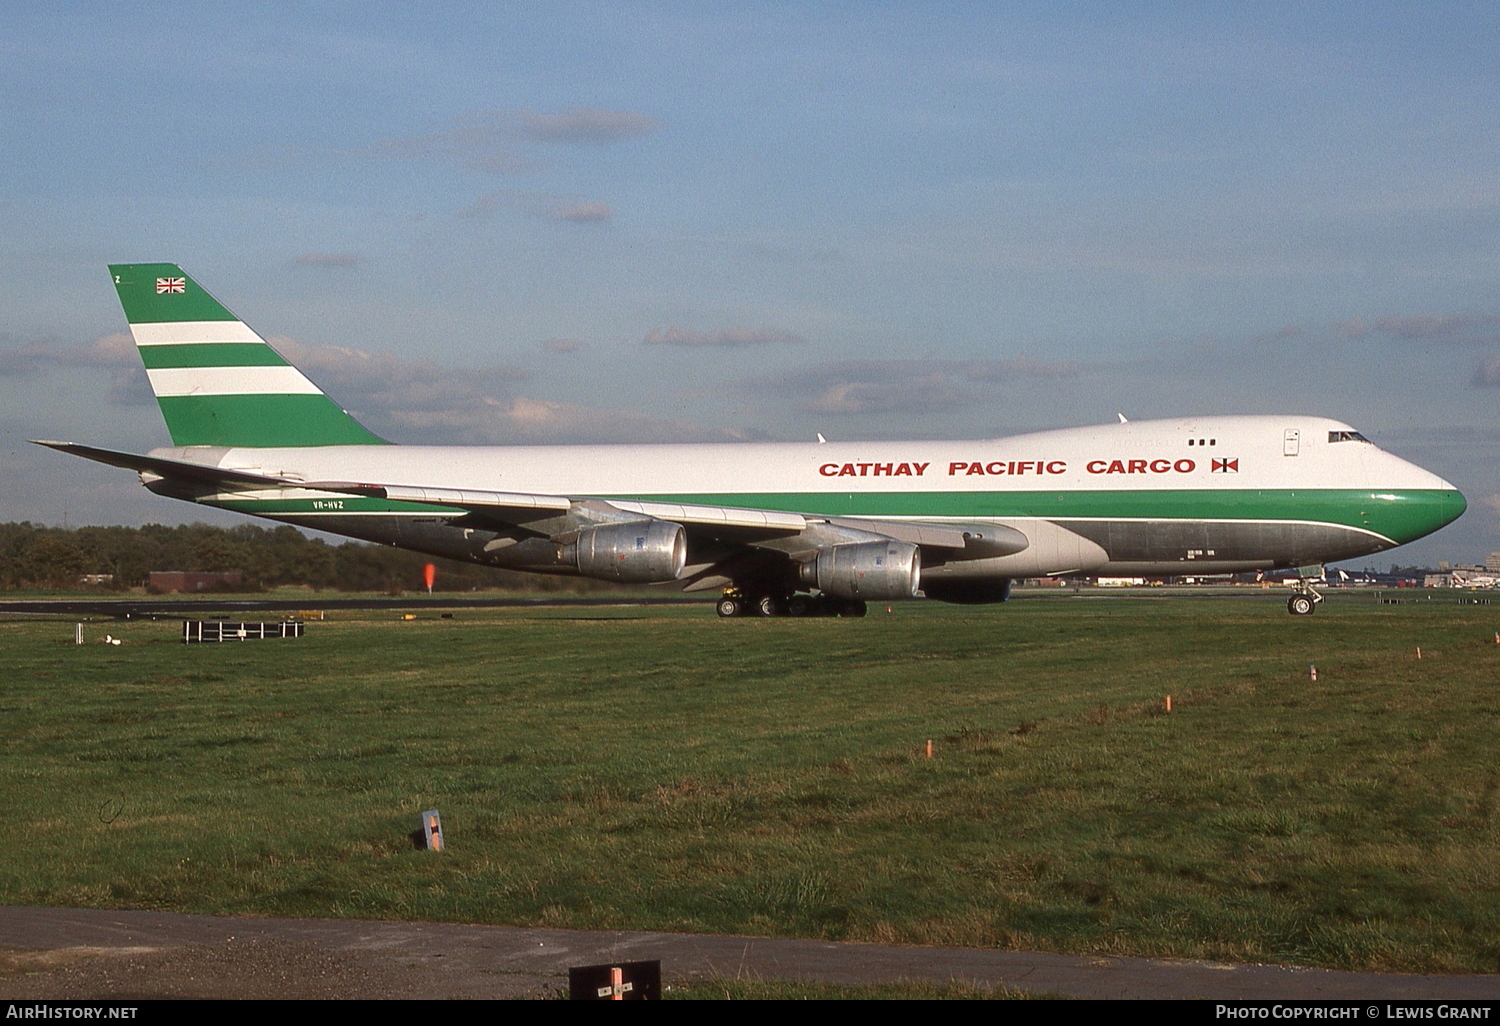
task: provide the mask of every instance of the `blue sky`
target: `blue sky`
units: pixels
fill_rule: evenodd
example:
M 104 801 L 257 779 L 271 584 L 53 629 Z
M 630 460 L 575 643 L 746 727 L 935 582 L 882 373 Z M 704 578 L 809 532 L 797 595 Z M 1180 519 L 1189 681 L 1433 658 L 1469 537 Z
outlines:
M 388 438 L 444 442 L 963 437 L 1180 414 L 1302 412 L 1336 416 L 1462 487 L 1472 509 L 1456 526 L 1391 558 L 1475 560 L 1500 547 L 1500 159 L 1500 8 L 1487 4 L 586 4 L 446 5 L 437 13 L 389 4 L 56 5 L 10 11 L 0 63 L 0 305 L 0 519 L 105 523 L 199 518 L 199 511 L 147 495 L 131 478 L 26 446 L 26 437 L 58 437 L 140 449 L 165 442 L 103 267 L 108 261 L 175 260 L 251 324 L 308 364 L 314 379 Z

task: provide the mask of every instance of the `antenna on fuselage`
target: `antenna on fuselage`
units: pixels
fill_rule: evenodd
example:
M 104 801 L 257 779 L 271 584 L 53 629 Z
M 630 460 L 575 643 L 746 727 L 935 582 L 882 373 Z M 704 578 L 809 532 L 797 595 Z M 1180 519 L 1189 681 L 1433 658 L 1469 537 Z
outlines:
M 820 431 L 816 433 L 817 442 L 820 444 L 826 444 L 827 440 Z
M 1125 424 L 1130 422 L 1128 420 L 1123 413 L 1116 413 L 1120 424 Z

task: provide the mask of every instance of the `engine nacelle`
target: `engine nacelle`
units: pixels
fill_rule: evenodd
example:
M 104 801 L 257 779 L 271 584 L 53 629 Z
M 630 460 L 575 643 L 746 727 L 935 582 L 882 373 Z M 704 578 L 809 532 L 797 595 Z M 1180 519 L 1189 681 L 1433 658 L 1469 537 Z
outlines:
M 841 598 L 873 600 L 905 599 L 914 598 L 920 584 L 921 562 L 919 549 L 913 544 L 891 540 L 833 546 L 818 553 L 816 560 L 800 565 L 799 576 L 802 583 Z
M 562 553 L 563 560 L 576 566 L 583 576 L 627 583 L 657 583 L 677 580 L 685 565 L 687 548 L 685 532 L 682 525 L 662 520 L 646 520 L 602 525 L 582 532 L 575 541 L 565 546 Z

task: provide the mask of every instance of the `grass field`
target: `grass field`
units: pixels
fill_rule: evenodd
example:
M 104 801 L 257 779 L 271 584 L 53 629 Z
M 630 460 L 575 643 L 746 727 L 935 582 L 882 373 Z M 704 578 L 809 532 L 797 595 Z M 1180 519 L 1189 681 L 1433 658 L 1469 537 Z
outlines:
M 912 603 L 859 620 L 716 620 L 710 608 L 507 610 L 401 622 L 382 612 L 311 623 L 303 640 L 184 647 L 176 622 L 87 625 L 87 637 L 122 636 L 123 646 L 73 646 L 71 622 L 0 622 L 0 815 L 11 845 L 0 853 L 0 899 L 8 903 L 720 932 L 1279 962 L 1362 969 L 1492 972 L 1500 970 L 1500 645 L 1500 607 L 1339 599 L 1302 619 L 1263 599 L 1052 596 L 975 609 Z M 441 810 L 449 851 L 415 851 L 408 836 L 428 807 Z

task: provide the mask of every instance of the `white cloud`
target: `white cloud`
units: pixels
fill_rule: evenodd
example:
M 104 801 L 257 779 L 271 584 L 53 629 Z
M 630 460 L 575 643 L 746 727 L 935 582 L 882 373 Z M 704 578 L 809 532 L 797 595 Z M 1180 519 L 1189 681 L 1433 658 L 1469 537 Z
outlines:
M 561 207 L 552 214 L 556 219 L 576 223 L 607 222 L 613 219 L 613 211 L 607 204 L 600 202 L 588 202 Z
M 374 354 L 353 348 L 305 344 L 280 335 L 270 340 L 278 351 L 344 405 L 352 409 L 391 413 L 404 410 L 439 410 L 504 396 L 513 384 L 530 376 L 525 370 L 511 366 L 453 368 L 440 366 L 428 360 L 411 360 L 385 354 Z
M 106 397 L 114 405 L 131 406 L 154 401 L 132 337 L 125 333 L 113 333 L 101 337 L 91 344 L 80 346 L 65 346 L 49 341 L 28 343 L 0 349 L 0 378 L 30 377 L 52 368 L 69 369 L 102 369 L 109 372 L 110 380 Z
M 712 332 L 704 332 L 678 327 L 652 331 L 643 338 L 643 345 L 667 345 L 691 348 L 739 347 L 778 344 L 803 344 L 807 340 L 793 333 L 776 330 L 728 329 Z
M 514 366 L 445 367 L 426 360 L 411 360 L 342 347 L 305 344 L 280 336 L 271 341 L 278 350 L 370 428 L 394 441 L 436 444 L 484 444 L 727 441 L 746 437 L 736 432 L 705 428 L 686 422 L 661 420 L 631 411 L 600 409 L 517 394 L 517 385 L 529 379 L 529 373 Z M 569 352 L 582 344 L 557 338 L 541 345 L 551 352 Z
M 1483 387 L 1500 387 L 1500 354 L 1492 354 L 1483 360 L 1473 373 L 1471 383 L 1476 386 Z
M 660 420 L 633 411 L 603 409 L 518 395 L 510 400 L 490 399 L 442 410 L 393 410 L 390 420 L 416 438 L 407 440 L 471 444 L 560 443 L 655 443 L 747 440 L 751 434 L 719 429 L 708 429 L 687 422 Z
M 21 377 L 34 375 L 46 367 L 103 367 L 140 366 L 132 335 L 124 333 L 113 333 L 101 337 L 94 342 L 84 346 L 64 346 L 51 341 L 34 342 L 15 345 L 0 350 L 0 377 Z
M 815 365 L 747 383 L 746 387 L 755 392 L 787 397 L 809 412 L 840 415 L 942 412 L 971 404 L 998 385 L 1024 378 L 1040 379 L 1069 377 L 1077 373 L 1076 364 L 1050 363 L 1023 357 L 1004 360 L 938 360 L 932 359 L 845 361 Z
M 457 211 L 457 216 L 464 219 L 487 220 L 494 216 L 501 207 L 513 207 L 535 217 L 578 223 L 607 223 L 613 219 L 614 210 L 602 201 L 563 197 L 545 193 L 499 190 L 481 194 L 469 205 Z
M 1404 342 L 1426 342 L 1464 344 L 1486 344 L 1500 340 L 1495 331 L 1500 327 L 1500 316 L 1491 314 L 1473 315 L 1425 315 L 1386 315 L 1367 322 L 1364 318 L 1353 318 L 1338 325 L 1338 333 L 1345 339 L 1362 340 L 1373 336 Z
M 925 377 L 893 382 L 842 381 L 830 385 L 806 401 L 805 406 L 811 412 L 836 414 L 889 413 L 918 412 L 951 408 L 966 404 L 970 397 L 955 383 L 941 375 L 930 375 Z
M 607 144 L 654 134 L 661 126 L 655 119 L 645 114 L 628 111 L 618 111 L 587 107 L 575 107 L 556 114 L 545 114 L 529 111 L 516 112 L 524 136 L 533 141 L 555 143 Z
M 637 112 L 581 107 L 550 114 L 527 110 L 487 109 L 471 111 L 451 120 L 446 127 L 416 135 L 377 142 L 359 151 L 357 155 L 388 159 L 421 160 L 455 164 L 468 169 L 497 175 L 513 175 L 537 171 L 543 164 L 524 150 L 529 144 L 609 144 L 653 134 L 661 127 L 654 118 Z

